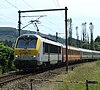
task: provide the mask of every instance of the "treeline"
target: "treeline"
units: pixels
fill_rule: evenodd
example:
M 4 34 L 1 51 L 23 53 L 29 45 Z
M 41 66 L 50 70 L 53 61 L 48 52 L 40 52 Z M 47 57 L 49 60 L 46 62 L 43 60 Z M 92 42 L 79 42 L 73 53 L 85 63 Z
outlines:
M 2 69 L 2 73 L 8 72 L 14 70 L 13 59 L 14 61 L 13 49 L 9 47 L 2 42 L 0 42 L 0 65 L 1 67 L 0 68 Z
M 68 45 L 70 45 L 75 47 L 87 49 L 91 49 L 91 43 L 89 41 L 85 41 L 79 40 L 72 38 L 68 38 Z M 100 51 L 100 36 L 97 36 L 95 40 L 93 42 L 93 49 L 92 50 Z
M 97 36 L 97 37 L 94 42 L 94 46 L 95 50 L 96 50 L 100 51 L 100 36 Z

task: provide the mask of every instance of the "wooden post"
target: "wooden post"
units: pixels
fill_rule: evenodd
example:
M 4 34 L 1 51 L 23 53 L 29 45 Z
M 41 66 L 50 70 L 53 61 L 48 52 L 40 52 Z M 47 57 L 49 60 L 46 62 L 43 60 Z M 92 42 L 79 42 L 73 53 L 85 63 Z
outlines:
M 86 80 L 86 90 L 89 90 L 88 85 L 89 84 L 98 84 L 98 82 L 96 81 L 90 81 Z
M 30 81 L 31 90 L 33 90 L 32 83 L 33 80 L 31 78 Z
M 86 80 L 86 90 L 88 90 L 88 80 Z

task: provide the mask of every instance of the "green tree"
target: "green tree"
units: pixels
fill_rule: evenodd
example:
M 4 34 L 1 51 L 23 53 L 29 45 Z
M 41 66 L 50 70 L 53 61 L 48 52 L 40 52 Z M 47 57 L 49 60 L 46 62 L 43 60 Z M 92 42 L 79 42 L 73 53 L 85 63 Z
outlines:
M 96 42 L 94 43 L 95 49 L 95 50 L 100 51 L 100 42 Z
M 100 36 L 96 36 L 98 37 L 95 39 L 95 42 L 100 42 Z
M 10 47 L 6 46 L 2 42 L 0 42 L 0 64 L 2 68 L 2 73 L 4 73 L 9 70 L 9 67 L 8 67 L 10 62 L 11 63 L 12 62 L 12 60 L 10 60 L 11 58 L 10 57 L 11 54 L 13 54 L 13 49 L 11 49 Z M 11 64 L 10 65 L 11 65 Z
M 100 36 L 97 36 L 96 40 L 95 38 L 95 43 L 94 44 L 95 50 L 96 50 L 100 51 Z

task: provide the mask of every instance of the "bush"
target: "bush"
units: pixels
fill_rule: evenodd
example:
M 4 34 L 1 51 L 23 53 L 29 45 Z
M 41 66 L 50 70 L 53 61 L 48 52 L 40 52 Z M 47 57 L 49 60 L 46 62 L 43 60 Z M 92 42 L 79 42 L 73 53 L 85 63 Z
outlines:
M 4 73 L 10 70 L 11 70 L 14 57 L 13 56 L 13 49 L 9 47 L 4 45 L 4 43 L 0 42 L 0 64 L 2 68 L 2 73 Z

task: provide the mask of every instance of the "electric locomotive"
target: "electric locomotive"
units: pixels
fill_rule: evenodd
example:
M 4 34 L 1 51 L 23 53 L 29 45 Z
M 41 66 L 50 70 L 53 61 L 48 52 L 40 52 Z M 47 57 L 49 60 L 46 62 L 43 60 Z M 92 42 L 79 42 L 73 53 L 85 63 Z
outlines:
M 31 69 L 42 66 L 53 65 L 62 61 L 62 44 L 61 44 L 57 42 L 52 41 L 45 38 L 40 37 L 39 35 L 33 34 L 24 34 L 26 35 L 22 35 L 17 38 L 14 50 L 14 63 L 16 67 L 16 68 L 24 70 Z

